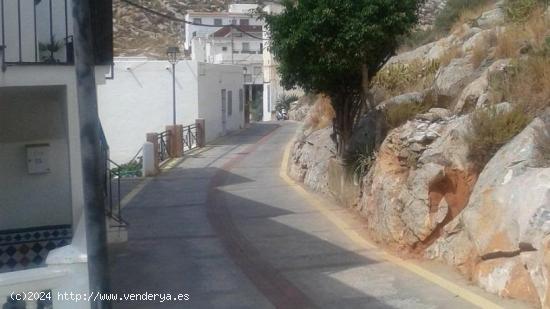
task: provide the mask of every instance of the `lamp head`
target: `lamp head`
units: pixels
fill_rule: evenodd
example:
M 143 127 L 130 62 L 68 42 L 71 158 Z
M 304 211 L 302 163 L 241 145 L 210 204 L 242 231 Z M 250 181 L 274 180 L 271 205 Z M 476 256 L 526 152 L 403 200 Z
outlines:
M 178 47 L 168 47 L 167 50 L 167 55 L 168 61 L 172 64 L 176 64 L 178 61 L 180 52 Z

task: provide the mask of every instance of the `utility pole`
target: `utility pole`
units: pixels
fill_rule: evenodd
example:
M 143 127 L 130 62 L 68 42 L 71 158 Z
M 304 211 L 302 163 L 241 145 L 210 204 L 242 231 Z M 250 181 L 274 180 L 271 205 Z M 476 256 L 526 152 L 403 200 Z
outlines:
M 105 187 L 104 179 L 101 171 L 105 168 L 105 162 L 101 162 L 100 130 L 97 103 L 97 96 L 95 78 L 95 61 L 93 51 L 92 30 L 90 0 L 72 0 L 74 25 L 74 38 L 75 66 L 77 85 L 77 93 L 79 112 L 79 118 L 84 195 L 84 214 L 86 230 L 88 269 L 90 292 L 95 293 L 109 293 L 109 281 L 108 260 L 107 256 L 105 212 L 103 195 Z M 96 309 L 111 308 L 110 302 L 105 300 L 91 302 L 91 308 Z

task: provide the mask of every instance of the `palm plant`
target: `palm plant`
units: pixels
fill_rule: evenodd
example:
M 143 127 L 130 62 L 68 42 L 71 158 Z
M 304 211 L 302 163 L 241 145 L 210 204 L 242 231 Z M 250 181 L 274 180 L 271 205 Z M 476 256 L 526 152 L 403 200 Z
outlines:
M 41 55 L 41 59 L 43 62 L 50 63 L 57 63 L 60 61 L 55 58 L 55 53 L 59 52 L 63 47 L 65 43 L 61 40 L 57 41 L 53 35 L 49 43 L 45 43 L 41 42 L 39 44 L 39 50 Z

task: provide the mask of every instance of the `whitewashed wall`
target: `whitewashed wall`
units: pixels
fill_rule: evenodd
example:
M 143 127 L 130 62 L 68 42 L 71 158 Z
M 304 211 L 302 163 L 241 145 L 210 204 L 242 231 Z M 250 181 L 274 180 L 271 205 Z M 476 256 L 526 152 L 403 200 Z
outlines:
M 171 65 L 165 61 L 149 61 L 145 59 L 115 59 L 114 80 L 108 80 L 106 84 L 98 87 L 99 111 L 102 123 L 111 151 L 111 158 L 118 163 L 126 163 L 138 152 L 144 142 L 147 133 L 164 131 L 165 127 L 172 123 L 172 80 Z M 206 131 L 208 141 L 221 135 L 221 89 L 233 90 L 237 95 L 238 103 L 238 89 L 242 88 L 242 68 L 238 66 L 226 66 L 205 64 L 192 61 L 182 61 L 177 64 L 176 71 L 177 123 L 185 125 L 192 124 L 198 118 L 205 118 L 207 127 Z M 228 121 L 228 130 L 235 130 L 244 124 L 244 118 L 235 117 Z
M 65 99 L 65 113 L 63 117 L 67 127 L 67 134 L 69 155 L 65 163 L 70 166 L 70 172 L 69 176 L 72 207 L 72 222 L 75 224 L 80 221 L 83 210 L 83 197 L 82 164 L 78 110 L 78 105 L 76 91 L 76 82 L 74 66 L 36 66 L 26 65 L 24 66 L 9 66 L 5 72 L 0 72 L 0 89 L 3 87 L 33 87 L 56 86 L 64 87 Z M 107 67 L 96 67 L 96 82 L 100 83 L 104 82 L 104 77 Z M 5 97 L 0 96 L 0 106 L 5 106 L 4 104 L 10 101 L 4 99 Z M 5 207 L 18 207 L 13 205 L 0 203 L 0 211 Z M 21 185 L 17 190 L 29 190 L 29 187 Z M 35 100 L 40 100 L 42 95 L 34 93 Z M 4 191 L 4 187 L 0 185 L 0 196 Z M 49 130 L 48 125 L 43 125 L 44 130 Z M 35 216 L 42 216 L 41 211 Z M 43 218 L 35 218 L 39 220 Z
M 53 225 L 72 224 L 72 213 L 69 156 L 67 132 L 66 103 L 65 89 L 61 87 L 5 87 L 0 89 L 0 140 L 0 174 L 0 230 Z M 50 164 L 51 172 L 46 174 L 29 175 L 27 167 L 26 144 L 50 144 Z
M 234 131 L 243 128 L 244 124 L 244 111 L 240 108 L 240 102 L 239 91 L 243 89 L 243 78 L 241 66 L 220 65 L 200 63 L 201 73 L 199 76 L 198 91 L 199 95 L 198 100 L 199 117 L 205 119 L 206 125 L 206 140 L 211 141 L 223 134 L 222 121 L 222 90 L 226 90 L 226 128 L 227 132 Z M 232 112 L 230 116 L 228 104 L 230 90 L 232 94 Z

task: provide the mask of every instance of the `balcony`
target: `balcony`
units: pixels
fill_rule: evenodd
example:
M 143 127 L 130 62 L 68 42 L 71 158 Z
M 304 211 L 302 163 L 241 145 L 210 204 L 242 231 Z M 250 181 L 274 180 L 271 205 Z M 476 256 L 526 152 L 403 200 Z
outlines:
M 73 64 L 72 20 L 69 16 L 71 10 L 70 5 L 70 0 L 0 0 L 0 45 L 5 46 L 2 58 L 6 65 L 23 64 Z

